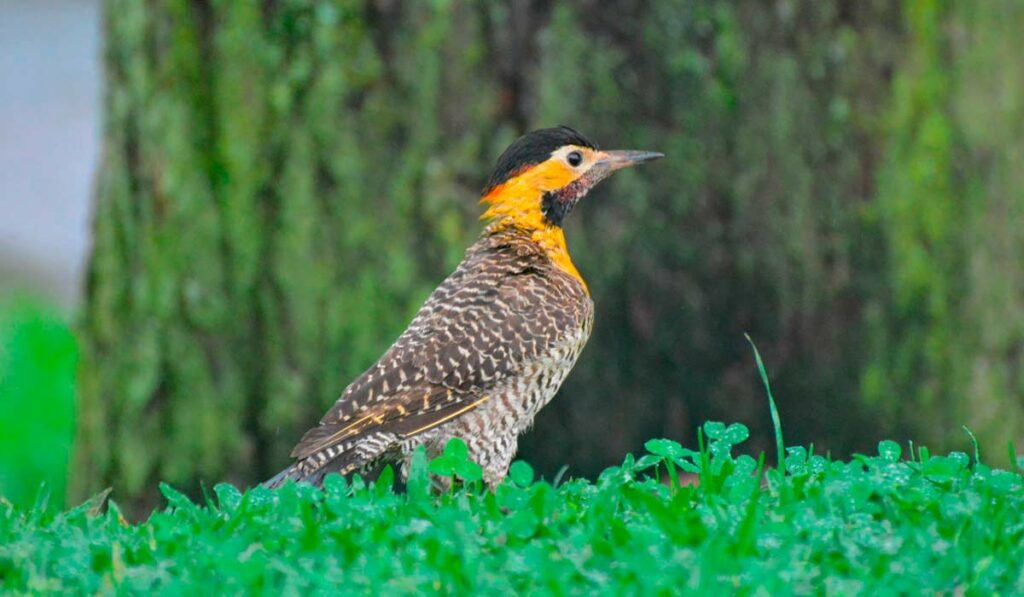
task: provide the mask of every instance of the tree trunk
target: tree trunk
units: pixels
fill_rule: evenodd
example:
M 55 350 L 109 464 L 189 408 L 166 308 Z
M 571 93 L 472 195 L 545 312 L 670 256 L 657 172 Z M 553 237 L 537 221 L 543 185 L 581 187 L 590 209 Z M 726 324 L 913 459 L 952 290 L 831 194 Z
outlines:
M 156 479 L 179 484 L 258 481 L 280 465 L 303 429 L 313 424 L 349 380 L 376 357 L 472 239 L 476 188 L 483 180 L 492 155 L 515 132 L 492 108 L 500 91 L 484 54 L 481 10 L 475 7 L 440 3 L 396 7 L 386 1 L 363 7 L 351 2 L 227 2 L 110 0 L 107 4 L 105 148 L 95 216 L 95 243 L 88 279 L 80 405 L 82 422 L 74 476 L 79 497 L 113 482 L 125 500 L 154 495 Z
M 523 455 L 549 473 L 570 462 L 574 474 L 591 473 L 659 434 L 691 442 L 694 427 L 707 418 L 741 420 L 754 428 L 754 449 L 769 446 L 767 409 L 742 332 L 750 331 L 767 357 L 792 439 L 843 450 L 870 448 L 885 428 L 867 425 L 873 407 L 858 399 L 875 332 L 864 313 L 899 313 L 885 301 L 891 234 L 866 214 L 876 213 L 875 180 L 891 132 L 879 126 L 889 109 L 890 81 L 917 38 L 905 34 L 900 13 L 888 2 L 782 1 L 551 2 L 284 0 L 251 2 L 106 0 L 105 139 L 84 318 L 79 434 L 73 486 L 79 497 L 113 483 L 121 500 L 145 504 L 159 479 L 180 485 L 257 482 L 285 464 L 288 450 L 349 382 L 382 352 L 478 232 L 476 195 L 497 155 L 523 129 L 565 122 L 605 145 L 661 150 L 668 156 L 656 166 L 619 175 L 580 206 L 568 225 L 569 244 L 597 302 L 596 332 L 564 391 L 523 441 Z M 876 365 L 876 379 L 917 379 Z

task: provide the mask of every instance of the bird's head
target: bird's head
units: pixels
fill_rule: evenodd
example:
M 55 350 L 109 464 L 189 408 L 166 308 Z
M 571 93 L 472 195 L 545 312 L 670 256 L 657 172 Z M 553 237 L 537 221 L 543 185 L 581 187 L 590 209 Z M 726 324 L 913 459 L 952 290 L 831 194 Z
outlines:
M 527 230 L 540 230 L 561 226 L 565 217 L 581 199 L 599 182 L 617 170 L 664 156 L 660 153 L 628 150 L 600 150 L 579 132 L 567 126 L 534 130 L 513 142 L 500 156 L 482 194 L 482 202 L 488 204 L 488 208 L 481 218 L 493 221 L 492 229 L 502 229 L 512 226 Z

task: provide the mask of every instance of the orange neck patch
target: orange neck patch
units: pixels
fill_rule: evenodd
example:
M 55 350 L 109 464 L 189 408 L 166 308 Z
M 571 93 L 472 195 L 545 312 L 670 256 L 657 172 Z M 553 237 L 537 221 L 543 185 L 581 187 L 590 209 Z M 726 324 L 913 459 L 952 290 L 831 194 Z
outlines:
M 525 170 L 490 190 L 480 201 L 489 206 L 480 219 L 491 220 L 486 231 L 491 234 L 512 228 L 530 232 L 532 240 L 542 247 L 550 259 L 565 272 L 580 281 L 589 296 L 589 289 L 570 257 L 563 230 L 547 222 L 540 206 L 544 193 L 564 187 L 576 179 L 576 174 L 560 161 L 550 160 Z

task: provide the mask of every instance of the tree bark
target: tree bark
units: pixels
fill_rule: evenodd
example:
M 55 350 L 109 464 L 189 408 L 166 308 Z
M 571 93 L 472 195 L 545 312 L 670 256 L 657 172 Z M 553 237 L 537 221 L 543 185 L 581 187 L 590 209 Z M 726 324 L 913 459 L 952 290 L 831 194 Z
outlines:
M 194 488 L 197 482 L 253 484 L 285 464 L 287 452 L 351 379 L 380 355 L 478 232 L 476 195 L 497 155 L 522 129 L 566 123 L 605 145 L 664 151 L 668 157 L 653 168 L 619 174 L 581 205 L 567 225 L 570 245 L 597 303 L 596 332 L 565 389 L 524 439 L 522 455 L 550 474 L 568 462 L 574 474 L 591 474 L 656 435 L 692 441 L 695 426 L 709 418 L 742 421 L 754 429 L 753 450 L 770 446 L 769 417 L 742 332 L 750 331 L 770 365 L 790 439 L 842 451 L 870 449 L 882 434 L 904 430 L 908 417 L 872 427 L 877 405 L 859 399 L 868 373 L 878 394 L 922 378 L 889 365 L 884 323 L 914 307 L 887 302 L 896 231 L 874 217 L 905 195 L 877 193 L 876 182 L 890 138 L 891 81 L 900 79 L 920 38 L 908 34 L 899 7 L 887 2 L 795 1 L 553 2 L 282 0 L 258 3 L 199 0 L 107 0 L 104 147 L 82 335 L 80 428 L 72 487 L 79 498 L 113 483 L 123 503 L 152 501 L 158 479 Z M 1024 336 L 1019 331 L 993 342 L 996 353 Z M 950 239 L 944 256 L 966 246 Z M 992 401 L 1015 390 L 993 389 Z M 991 165 L 1009 173 L 1009 161 Z

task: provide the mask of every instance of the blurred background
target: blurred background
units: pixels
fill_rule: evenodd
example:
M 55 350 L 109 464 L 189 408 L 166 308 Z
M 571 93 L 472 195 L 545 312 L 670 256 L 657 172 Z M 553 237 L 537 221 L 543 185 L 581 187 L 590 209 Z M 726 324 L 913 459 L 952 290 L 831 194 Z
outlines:
M 985 459 L 1000 466 L 1024 439 L 1024 78 L 1019 51 L 1024 2 L 787 0 L 518 1 L 282 0 L 219 3 L 206 0 L 6 0 L 0 14 L 0 493 L 21 504 L 47 479 L 55 502 L 78 501 L 111 485 L 116 500 L 140 513 L 156 502 L 158 480 L 193 489 L 225 480 L 248 486 L 285 466 L 289 449 L 353 377 L 377 359 L 479 232 L 477 196 L 500 150 L 525 130 L 562 123 L 578 128 L 603 147 L 660 150 L 668 157 L 654 165 L 619 174 L 588 197 L 566 224 L 570 247 L 598 305 L 594 336 L 561 393 L 522 440 L 520 454 L 547 475 L 590 476 L 657 436 L 695 445 L 695 429 L 707 419 L 746 423 L 754 452 L 772 447 L 767 404 L 744 332 L 749 332 L 766 358 L 788 442 L 842 457 L 872 449 L 882 437 L 941 450 L 970 448 L 962 424 L 978 435 Z

